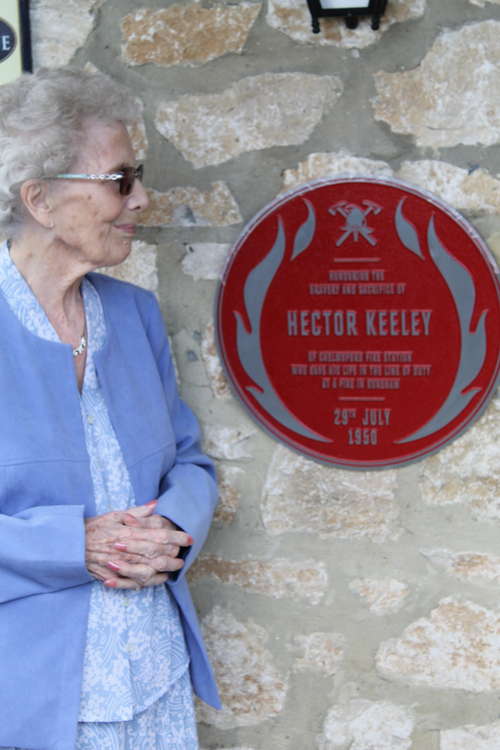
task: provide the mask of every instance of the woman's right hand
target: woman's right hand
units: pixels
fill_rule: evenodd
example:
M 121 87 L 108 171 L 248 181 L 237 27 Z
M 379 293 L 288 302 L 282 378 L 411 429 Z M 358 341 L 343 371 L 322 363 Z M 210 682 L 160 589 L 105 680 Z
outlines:
M 177 556 L 180 547 L 192 545 L 192 539 L 166 519 L 155 514 L 156 500 L 124 511 L 116 511 L 86 519 L 86 565 L 91 575 L 111 588 L 137 589 L 147 586 L 152 586 L 164 583 L 168 578 L 168 573 L 179 570 L 185 564 Z

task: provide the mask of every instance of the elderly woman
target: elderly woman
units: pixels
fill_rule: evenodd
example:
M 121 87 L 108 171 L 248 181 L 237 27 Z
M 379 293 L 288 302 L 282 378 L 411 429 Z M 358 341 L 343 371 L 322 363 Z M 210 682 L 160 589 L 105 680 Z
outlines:
M 0 586 L 0 747 L 42 750 L 187 750 L 198 747 L 191 688 L 210 705 L 220 705 L 184 576 L 206 537 L 216 498 L 212 464 L 200 451 L 198 424 L 177 393 L 174 371 L 158 305 L 150 292 L 93 272 L 97 267 L 117 265 L 129 255 L 138 217 L 148 202 L 126 127 L 136 115 L 134 100 L 105 75 L 67 69 L 28 75 L 0 88 L 0 233 L 9 238 L 0 249 Z

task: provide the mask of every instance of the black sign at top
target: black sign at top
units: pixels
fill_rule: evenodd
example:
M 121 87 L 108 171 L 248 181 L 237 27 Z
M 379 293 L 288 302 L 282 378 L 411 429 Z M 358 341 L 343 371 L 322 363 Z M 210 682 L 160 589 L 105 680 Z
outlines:
M 32 70 L 29 0 L 0 0 L 0 85 L 11 82 L 24 72 Z
M 0 17 L 0 62 L 9 57 L 15 50 L 17 42 L 16 34 L 14 28 Z

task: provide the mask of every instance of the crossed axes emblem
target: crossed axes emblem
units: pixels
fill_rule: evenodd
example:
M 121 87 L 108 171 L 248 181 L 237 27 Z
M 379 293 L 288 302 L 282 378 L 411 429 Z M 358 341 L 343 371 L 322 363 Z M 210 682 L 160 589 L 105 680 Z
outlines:
M 337 240 L 336 245 L 338 248 L 347 239 L 352 235 L 355 242 L 357 242 L 361 236 L 373 246 L 378 242 L 372 237 L 373 229 L 367 225 L 366 218 L 370 213 L 378 214 L 382 211 L 382 207 L 375 203 L 369 200 L 363 200 L 362 203 L 365 208 L 346 201 L 340 201 L 332 205 L 328 210 L 330 214 L 335 215 L 339 212 L 346 220 L 345 224 L 341 227 L 344 231 L 343 235 Z

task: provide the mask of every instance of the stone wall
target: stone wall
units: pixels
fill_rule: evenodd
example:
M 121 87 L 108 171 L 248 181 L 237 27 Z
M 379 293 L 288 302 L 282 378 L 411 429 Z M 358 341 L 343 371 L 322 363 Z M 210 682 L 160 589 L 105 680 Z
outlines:
M 417 464 L 396 470 L 365 473 L 336 470 L 297 456 L 262 433 L 231 395 L 214 347 L 213 304 L 222 267 L 245 222 L 282 191 L 314 178 L 342 173 L 394 176 L 432 191 L 468 216 L 497 254 L 500 249 L 500 0 L 390 0 L 386 16 L 376 33 L 365 22 L 353 33 L 338 22 L 323 23 L 323 33 L 313 38 L 305 0 L 152 0 L 139 5 L 135 0 L 31 0 L 35 66 L 93 65 L 127 84 L 143 102 L 143 120 L 134 129 L 134 141 L 144 160 L 152 200 L 132 256 L 116 274 L 157 291 L 170 331 L 183 393 L 202 419 L 206 448 L 217 463 L 222 496 L 211 535 L 190 579 L 225 703 L 220 713 L 199 705 L 201 747 L 234 750 L 499 750 L 498 700 L 500 693 L 500 496 L 500 400 L 494 400 L 480 421 L 449 447 Z

